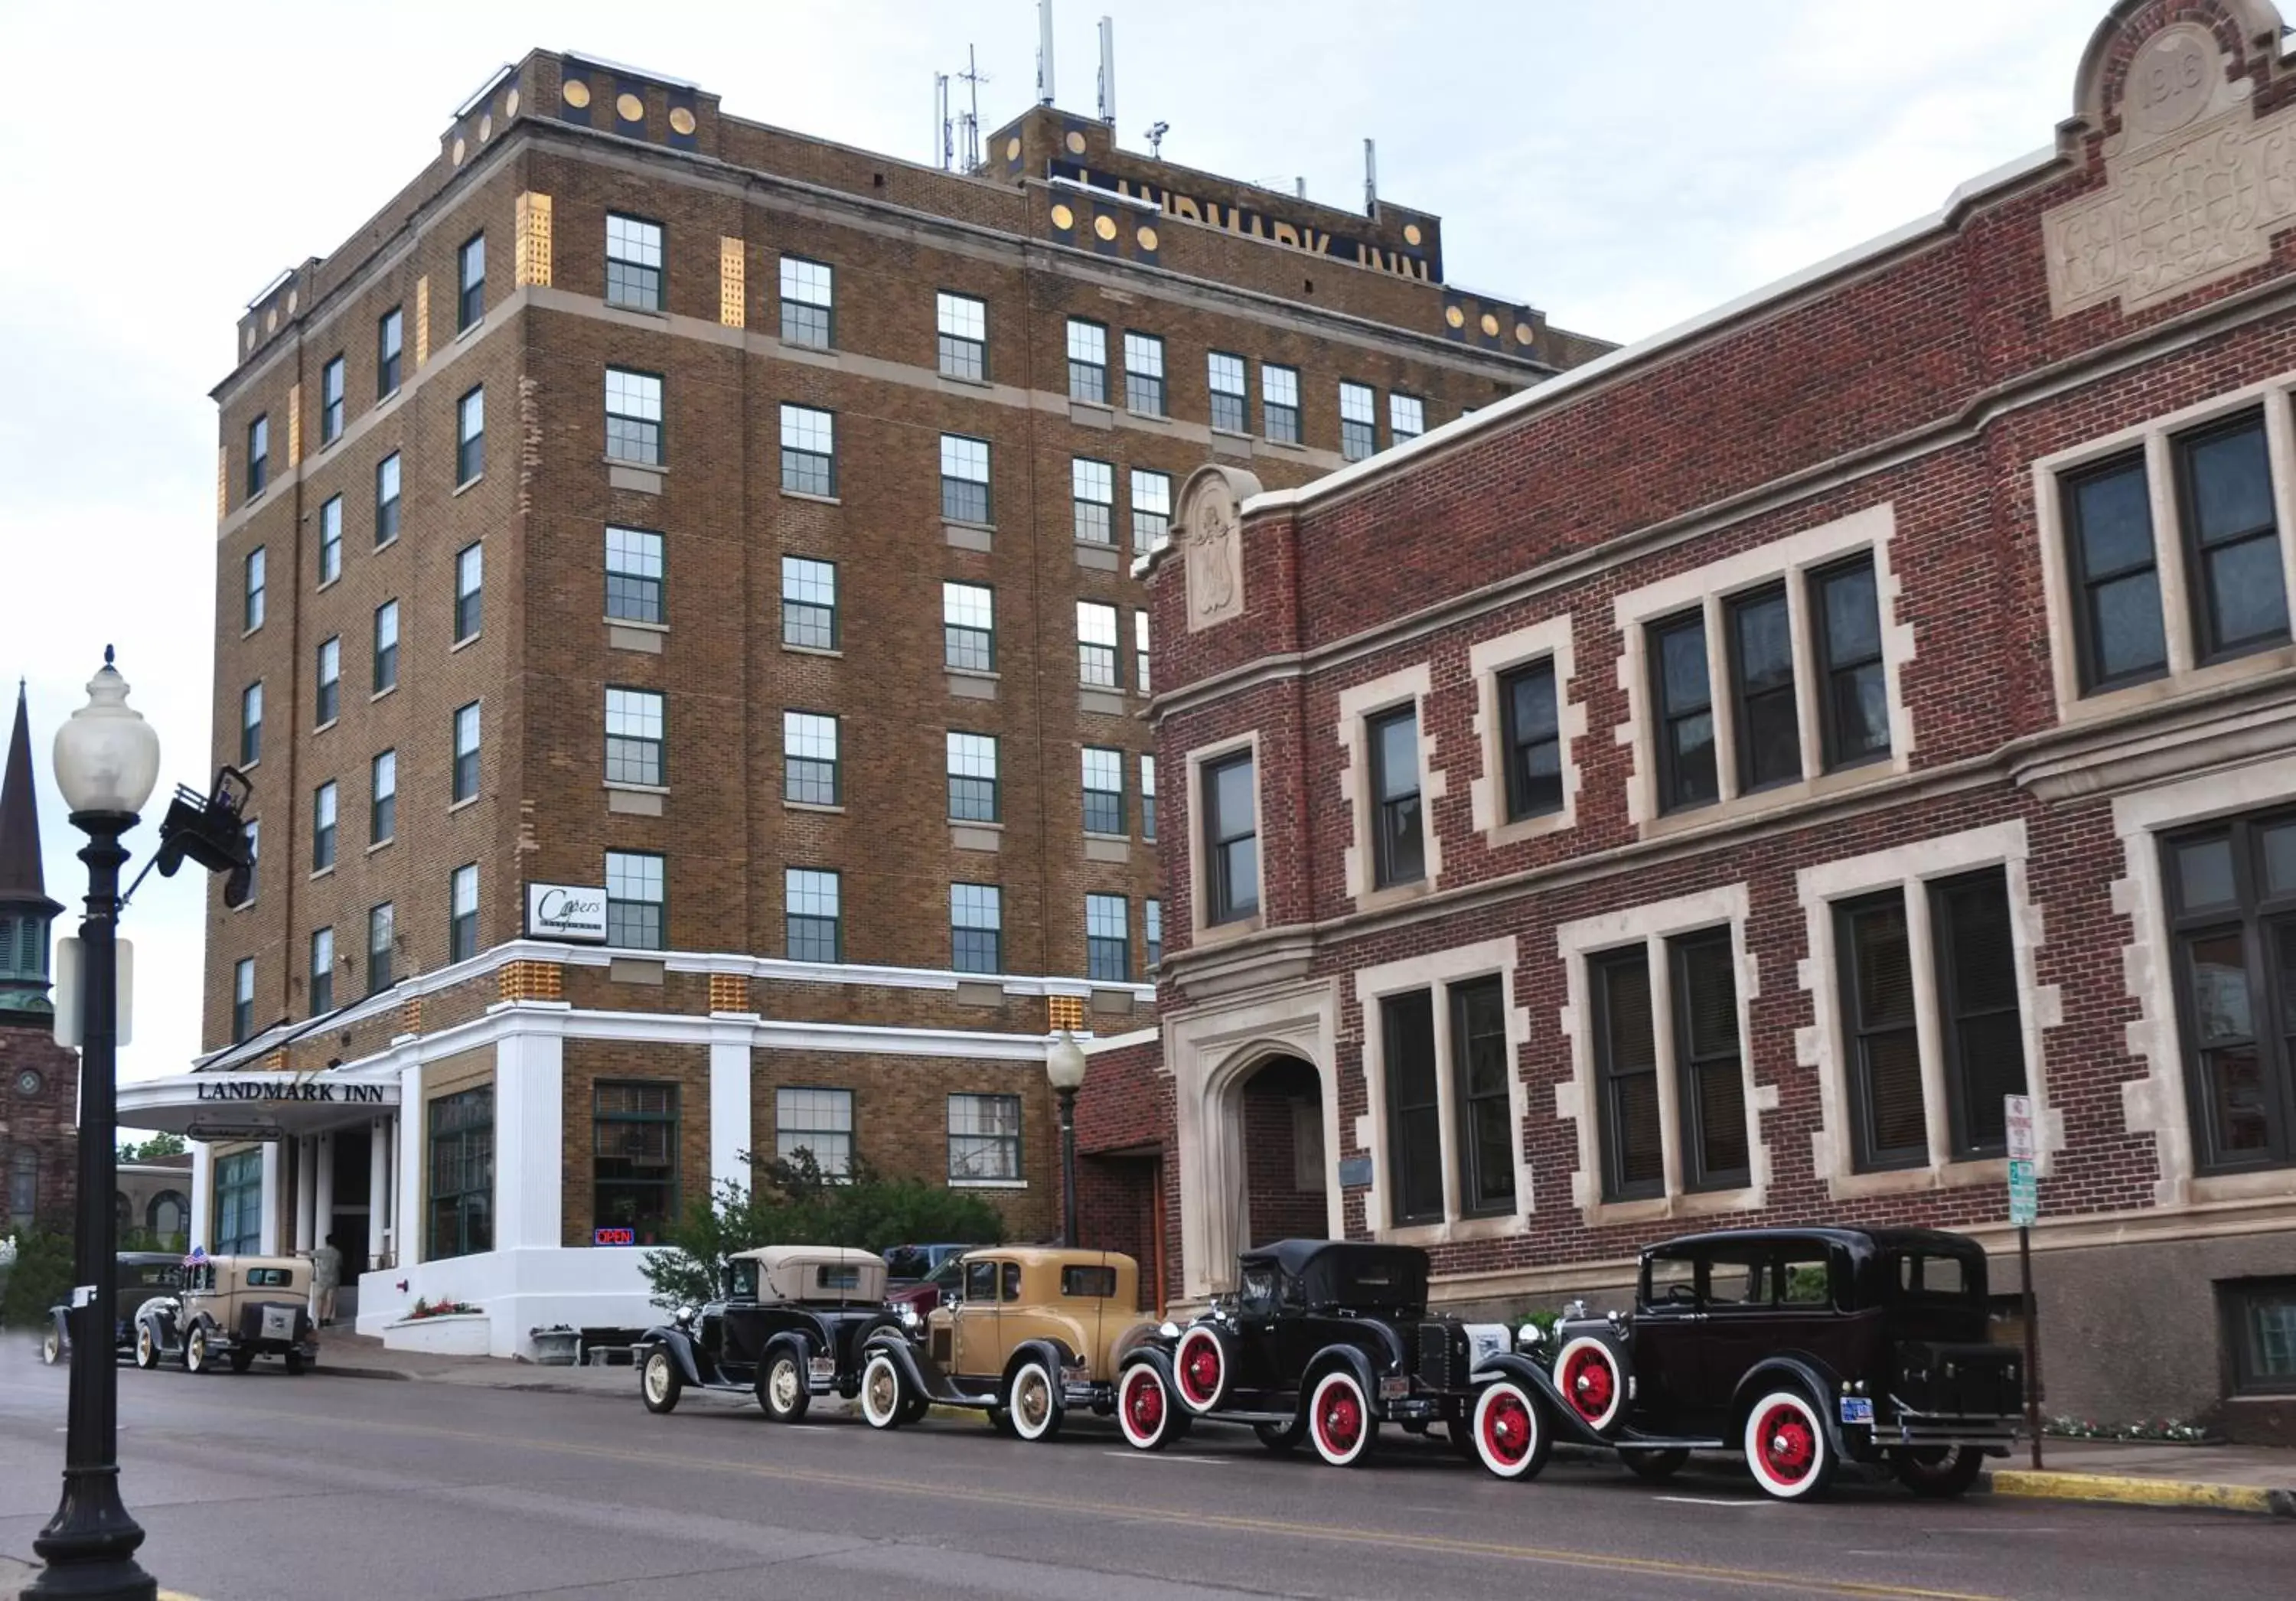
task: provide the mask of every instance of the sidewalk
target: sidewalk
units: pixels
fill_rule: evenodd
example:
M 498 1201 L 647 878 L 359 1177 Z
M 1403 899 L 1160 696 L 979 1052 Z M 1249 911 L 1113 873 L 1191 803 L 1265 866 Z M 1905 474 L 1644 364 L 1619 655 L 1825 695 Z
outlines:
M 2296 1451 L 2270 1446 L 2190 1446 L 2050 1439 L 2043 1441 L 2044 1472 L 2030 1471 L 2029 1448 L 2021 1445 L 1986 1474 L 1985 1487 L 1997 1495 L 2242 1512 L 2296 1518 Z
M 322 1337 L 320 1359 L 315 1371 L 343 1377 L 398 1381 L 416 1380 L 495 1389 L 568 1393 L 635 1394 L 636 1374 L 633 1367 L 553 1367 L 508 1359 L 386 1350 L 379 1338 L 357 1335 L 340 1327 L 326 1329 Z

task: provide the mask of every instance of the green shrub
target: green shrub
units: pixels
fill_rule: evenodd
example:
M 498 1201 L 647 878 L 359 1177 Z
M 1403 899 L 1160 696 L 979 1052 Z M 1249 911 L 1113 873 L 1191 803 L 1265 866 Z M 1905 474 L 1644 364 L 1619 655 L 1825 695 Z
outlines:
M 33 1329 L 45 1325 L 51 1308 L 65 1301 L 72 1285 L 73 1250 L 70 1234 L 27 1227 L 17 1232 L 17 1258 L 6 1278 L 4 1296 L 0 1296 L 0 1326 L 14 1329 Z

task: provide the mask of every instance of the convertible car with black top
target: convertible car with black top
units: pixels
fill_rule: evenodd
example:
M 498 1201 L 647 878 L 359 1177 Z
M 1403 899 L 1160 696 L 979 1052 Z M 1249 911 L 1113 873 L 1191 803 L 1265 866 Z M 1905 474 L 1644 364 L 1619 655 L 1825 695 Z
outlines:
M 792 1424 L 805 1417 L 814 1395 L 857 1396 L 867 1340 L 881 1333 L 900 1338 L 902 1326 L 884 1305 L 886 1265 L 874 1252 L 839 1247 L 780 1244 L 737 1253 L 728 1260 L 724 1298 L 699 1308 L 681 1308 L 671 1323 L 647 1330 L 638 1343 L 641 1399 L 652 1413 L 673 1411 L 685 1388 L 754 1393 L 767 1418 Z

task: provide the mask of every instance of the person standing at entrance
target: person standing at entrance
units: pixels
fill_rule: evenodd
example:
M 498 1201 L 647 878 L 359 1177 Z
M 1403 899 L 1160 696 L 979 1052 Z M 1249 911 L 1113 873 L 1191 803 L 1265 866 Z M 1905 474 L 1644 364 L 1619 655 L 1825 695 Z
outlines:
M 314 1324 L 323 1326 L 332 1322 L 337 1291 L 341 1272 L 341 1254 L 336 1236 L 330 1234 L 312 1255 L 311 1297 L 311 1315 Z

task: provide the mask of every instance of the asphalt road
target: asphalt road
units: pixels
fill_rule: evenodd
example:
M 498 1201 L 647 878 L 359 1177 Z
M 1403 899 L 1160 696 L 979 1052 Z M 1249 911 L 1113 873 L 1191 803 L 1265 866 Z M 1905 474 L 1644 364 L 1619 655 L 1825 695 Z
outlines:
M 1109 1424 L 1086 1418 L 1050 1445 L 1005 1441 L 972 1420 L 931 1420 L 887 1438 L 838 1407 L 819 1403 L 807 1425 L 776 1428 L 750 1406 L 690 1393 L 674 1416 L 648 1416 L 631 1390 L 613 1398 L 283 1374 L 268 1363 L 245 1376 L 120 1370 L 124 1496 L 150 1535 L 142 1556 L 164 1587 L 209 1601 L 482 1597 L 992 1597 L 1152 1601 L 1181 1596 L 1668 1597 L 1737 1596 L 2286 1598 L 2296 1564 L 2296 1525 L 2273 1520 L 1991 1500 L 1925 1504 L 1887 1486 L 1846 1486 L 1824 1506 L 1775 1505 L 1728 1466 L 1694 1467 L 1664 1490 L 1639 1483 L 1614 1464 L 1557 1458 L 1534 1484 L 1502 1484 L 1433 1443 L 1391 1437 L 1370 1466 L 1348 1472 L 1266 1455 L 1246 1432 L 1204 1428 L 1160 1457 L 1128 1450 Z M 54 1506 L 62 1450 L 64 1370 L 41 1368 L 13 1339 L 0 1348 L 0 1556 L 22 1558 Z

